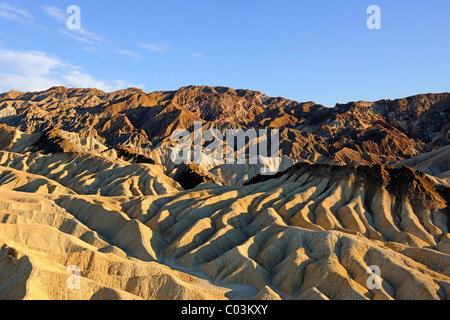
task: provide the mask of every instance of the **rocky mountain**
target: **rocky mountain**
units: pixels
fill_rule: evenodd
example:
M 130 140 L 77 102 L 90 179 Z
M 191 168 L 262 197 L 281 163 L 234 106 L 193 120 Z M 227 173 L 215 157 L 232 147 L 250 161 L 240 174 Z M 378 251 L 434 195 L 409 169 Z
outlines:
M 421 171 L 435 177 L 440 179 L 450 186 L 450 145 L 446 146 L 431 152 L 406 160 L 395 165 L 396 167 L 407 166 Z
M 427 94 L 393 101 L 353 102 L 330 109 L 312 102 L 301 103 L 281 98 L 271 98 L 259 92 L 218 87 L 189 87 L 177 91 L 146 93 L 136 88 L 109 93 L 94 89 L 52 88 L 43 92 L 9 92 L 0 95 L 0 299 L 286 299 L 326 299 L 390 300 L 421 299 L 450 300 L 450 190 L 448 182 L 449 120 L 450 105 L 449 94 Z M 192 129 L 196 121 L 223 132 L 231 128 L 279 129 L 281 166 L 277 175 L 261 175 L 258 166 L 248 163 L 236 165 L 226 164 L 175 165 L 169 156 L 174 144 L 170 136 L 178 129 Z M 80 276 L 71 282 L 74 268 Z M 381 272 L 374 279 L 373 266 Z
M 448 144 L 449 93 L 421 95 L 397 100 L 383 100 L 376 102 L 353 102 L 330 109 L 312 102 L 300 103 L 282 98 L 271 98 L 259 92 L 220 87 L 190 86 L 176 91 L 147 93 L 134 88 L 108 93 L 95 89 L 83 89 L 55 87 L 43 92 L 24 93 L 13 91 L 0 95 L 0 129 L 11 134 L 16 131 L 26 135 L 39 136 L 33 145 L 34 151 L 89 152 L 136 163 L 154 163 L 162 165 L 165 174 L 172 177 L 184 176 L 181 171 L 187 166 L 174 166 L 169 154 L 174 145 L 170 135 L 178 129 L 193 129 L 194 121 L 201 121 L 206 129 L 216 128 L 224 134 L 227 129 L 249 128 L 260 129 L 275 128 L 280 130 L 280 154 L 282 158 L 280 170 L 284 170 L 299 162 L 348 165 L 394 164 L 434 151 Z M 242 185 L 257 175 L 258 170 L 252 165 L 218 165 L 202 164 L 195 169 L 199 175 L 197 181 L 214 181 L 219 184 Z
M 275 128 L 280 130 L 281 155 L 285 156 L 283 169 L 297 162 L 322 163 L 344 165 L 393 164 L 445 146 L 448 142 L 448 121 L 450 110 L 449 94 L 430 94 L 392 101 L 360 102 L 338 105 L 332 109 L 311 102 L 301 103 L 280 98 L 271 98 L 259 92 L 218 87 L 201 87 L 189 86 L 176 91 L 146 93 L 138 89 L 130 89 L 109 93 L 94 89 L 72 89 L 61 87 L 52 88 L 44 92 L 25 93 L 11 92 L 0 95 L 0 122 L 28 134 L 40 133 L 56 129 L 68 140 L 73 140 L 86 151 L 96 152 L 126 147 L 136 154 L 140 154 L 165 167 L 167 175 L 174 169 L 166 155 L 173 146 L 171 135 L 178 129 L 193 129 L 194 121 L 201 121 L 206 129 L 216 128 L 224 134 L 227 129 L 268 129 Z M 242 181 L 228 176 L 218 176 L 217 181 L 227 181 L 231 184 L 242 184 L 252 178 L 252 173 Z M 230 171 L 229 169 L 201 166 L 201 171 L 213 173 Z

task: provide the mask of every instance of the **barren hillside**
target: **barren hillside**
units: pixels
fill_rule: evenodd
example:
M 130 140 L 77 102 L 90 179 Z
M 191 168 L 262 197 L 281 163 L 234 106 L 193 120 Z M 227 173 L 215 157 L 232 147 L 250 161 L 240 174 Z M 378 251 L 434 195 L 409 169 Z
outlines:
M 0 299 L 333 299 L 388 300 L 423 299 L 450 300 L 450 222 L 448 176 L 448 125 L 450 106 L 448 94 L 424 95 L 393 101 L 355 102 L 329 109 L 311 102 L 305 103 L 270 97 L 258 92 L 218 87 L 186 87 L 174 92 L 145 93 L 137 88 L 108 93 L 93 89 L 72 89 L 57 87 L 44 92 L 23 93 L 11 92 L 0 95 Z M 280 128 L 281 171 L 275 175 L 262 177 L 254 165 L 175 165 L 170 161 L 171 135 L 176 129 L 191 129 L 195 121 L 202 121 L 207 128 Z M 68 286 L 68 269 L 74 265 L 81 271 L 80 289 Z M 367 269 L 373 266 L 380 268 L 381 288 L 368 286 L 371 276 Z

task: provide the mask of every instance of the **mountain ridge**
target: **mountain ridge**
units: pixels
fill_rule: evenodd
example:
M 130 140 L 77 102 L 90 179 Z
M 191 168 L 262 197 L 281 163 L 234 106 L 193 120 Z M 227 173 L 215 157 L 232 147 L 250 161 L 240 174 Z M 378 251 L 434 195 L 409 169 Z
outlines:
M 273 98 L 256 91 L 204 86 L 188 86 L 175 91 L 146 92 L 135 88 L 108 93 L 95 89 L 52 88 L 46 91 L 29 93 L 11 92 L 0 95 L 0 299 L 113 300 L 170 299 L 191 300 L 293 300 L 450 300 L 450 225 L 449 142 L 448 127 L 450 98 L 448 94 L 420 95 L 393 101 L 352 102 L 329 108 L 310 102 L 301 103 L 281 98 Z M 202 163 L 174 165 L 170 155 L 175 143 L 170 136 L 178 129 L 192 130 L 195 122 L 201 122 L 204 129 L 280 129 L 280 164 L 278 174 L 262 177 L 259 165 Z M 80 290 L 72 290 L 68 284 L 74 267 L 78 268 Z M 373 267 L 379 268 L 380 286 L 370 286 Z

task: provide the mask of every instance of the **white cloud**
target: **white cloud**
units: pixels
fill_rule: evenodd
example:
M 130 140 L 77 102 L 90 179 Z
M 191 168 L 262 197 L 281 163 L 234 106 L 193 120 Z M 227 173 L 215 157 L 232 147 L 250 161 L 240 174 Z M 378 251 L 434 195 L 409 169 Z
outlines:
M 148 50 L 155 52 L 163 53 L 167 53 L 169 50 L 170 49 L 168 45 L 164 45 L 148 44 L 140 44 L 138 45 Z
M 60 29 L 59 32 L 79 42 L 83 42 L 89 44 L 93 44 L 97 40 L 101 40 L 101 38 L 96 36 L 96 35 L 86 31 L 82 29 L 80 30 L 70 30 Z
M 102 40 L 102 38 L 94 33 L 89 31 L 84 28 L 78 30 L 76 29 L 72 30 L 64 29 L 60 29 L 59 32 L 77 41 L 92 44 L 96 41 Z M 67 20 L 69 16 L 65 11 L 58 7 L 54 6 L 43 6 L 42 9 L 45 12 L 51 17 L 62 24 L 66 25 Z
M 56 20 L 62 23 L 66 23 L 67 17 L 67 15 L 65 11 L 57 7 L 53 6 L 45 6 L 41 8 L 50 16 Z
M 127 57 L 135 61 L 141 61 L 143 59 L 141 55 L 137 52 L 129 50 L 125 50 L 124 49 L 116 51 L 121 55 Z
M 59 60 L 50 57 L 39 51 L 17 52 L 9 50 L 0 50 L 0 57 L 1 65 L 0 70 L 2 73 L 7 72 L 11 72 L 21 74 L 38 75 L 44 74 L 48 72 L 61 64 Z
M 18 22 L 23 23 L 32 23 L 34 19 L 32 15 L 25 9 L 23 8 L 13 6 L 10 4 L 6 2 L 0 2 L 0 17 Z
M 118 50 L 118 54 L 119 53 L 122 55 L 129 56 L 133 56 L 138 55 L 138 53 L 130 50 Z
M 84 29 L 75 30 L 61 29 L 60 28 L 59 32 L 70 37 L 71 38 L 77 41 L 86 43 L 91 44 L 93 44 L 98 41 L 102 40 L 103 39 L 99 36 L 91 32 Z
M 91 32 L 84 29 L 79 29 L 81 30 L 73 30 L 81 36 L 94 40 L 101 40 L 103 39 L 99 36 Z
M 98 48 L 94 46 L 88 46 L 83 49 L 84 50 L 88 52 L 94 53 L 98 51 Z
M 190 56 L 193 58 L 200 59 L 208 57 L 206 55 L 199 53 L 195 53 Z
M 4 92 L 12 90 L 25 91 L 38 91 L 45 90 L 53 86 L 79 87 L 88 88 L 95 88 L 106 91 L 113 91 L 129 87 L 144 87 L 141 85 L 137 85 L 121 80 L 111 80 L 97 79 L 82 70 L 80 67 L 65 63 L 58 59 L 50 56 L 43 52 L 37 51 L 33 51 L 21 52 L 9 50 L 0 50 L 0 92 Z

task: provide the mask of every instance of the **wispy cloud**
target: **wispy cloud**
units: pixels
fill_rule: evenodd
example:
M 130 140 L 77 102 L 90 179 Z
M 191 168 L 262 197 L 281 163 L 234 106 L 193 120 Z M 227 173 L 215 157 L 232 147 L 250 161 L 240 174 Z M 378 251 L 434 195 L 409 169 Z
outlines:
M 161 53 L 165 53 L 169 52 L 170 48 L 170 46 L 166 44 L 144 44 L 140 43 L 139 46 L 153 52 Z
M 0 50 L 0 92 L 5 92 L 13 89 L 21 91 L 38 91 L 47 89 L 53 86 L 61 85 L 71 87 L 97 88 L 106 91 L 113 91 L 129 87 L 144 87 L 123 80 L 99 79 L 82 70 L 82 68 L 64 62 L 43 52 L 37 51 L 28 51 L 24 52 L 9 50 Z
M 87 31 L 83 29 L 78 30 L 74 30 L 60 29 L 59 32 L 79 42 L 81 42 L 89 44 L 93 44 L 98 41 L 102 40 L 102 38 L 91 32 Z
M 200 59 L 207 58 L 207 56 L 203 54 L 199 53 L 195 53 L 190 56 L 195 59 Z
M 33 17 L 26 9 L 15 6 L 12 5 L 6 2 L 0 2 L 0 17 L 18 22 L 26 24 L 28 24 L 32 23 L 34 19 Z
M 58 21 L 62 23 L 66 23 L 67 17 L 67 15 L 65 11 L 58 7 L 52 6 L 43 6 L 42 8 L 49 16 Z
M 127 57 L 135 61 L 140 61 L 143 59 L 140 53 L 139 53 L 135 51 L 122 49 L 117 51 L 120 55 Z
M 92 44 L 98 41 L 102 40 L 102 38 L 94 33 L 89 31 L 84 28 L 77 30 L 60 29 L 59 32 L 77 41 Z M 42 6 L 42 10 L 55 20 L 65 25 L 68 17 L 68 15 L 65 11 L 58 7 L 54 6 Z
M 98 48 L 94 46 L 88 46 L 86 47 L 82 50 L 86 50 L 85 51 L 93 53 L 98 52 Z

